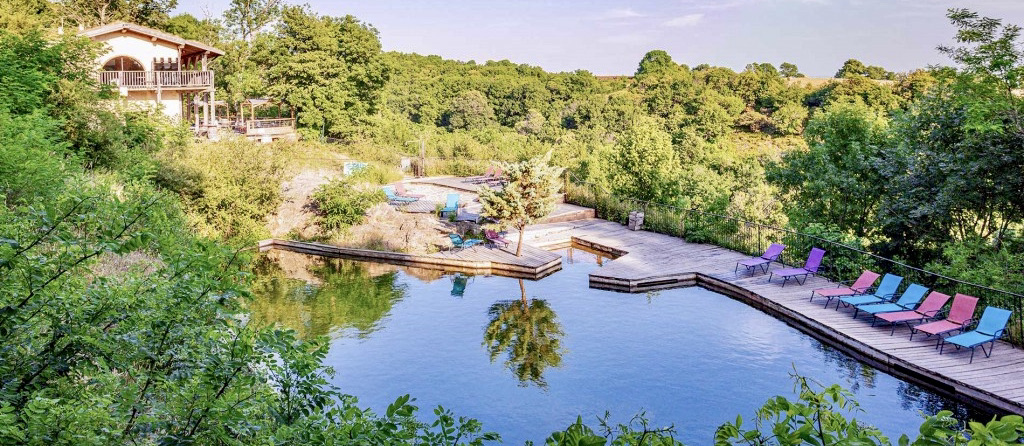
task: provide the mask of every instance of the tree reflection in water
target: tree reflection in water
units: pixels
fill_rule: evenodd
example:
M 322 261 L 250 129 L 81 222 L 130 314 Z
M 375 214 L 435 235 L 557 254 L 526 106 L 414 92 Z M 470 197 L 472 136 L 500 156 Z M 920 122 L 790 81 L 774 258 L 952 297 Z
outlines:
M 368 264 L 338 259 L 326 259 L 303 255 L 302 274 L 286 273 L 278 263 L 266 258 L 258 263 L 254 271 L 256 279 L 252 288 L 255 297 L 248 304 L 254 324 L 274 324 L 295 330 L 302 340 L 330 334 L 338 329 L 355 329 L 358 337 L 365 337 L 377 329 L 379 321 L 389 313 L 395 303 L 405 297 L 406 286 L 396 283 L 396 268 L 371 271 Z M 303 281 L 288 276 L 305 276 Z
M 555 314 L 544 299 L 527 299 L 523 282 L 520 278 L 521 299 L 501 300 L 492 304 L 488 311 L 490 322 L 485 328 L 483 345 L 487 348 L 492 362 L 505 352 L 506 356 L 505 365 L 518 377 L 520 386 L 526 386 L 532 383 L 546 390 L 547 384 L 543 376 L 546 367 L 560 367 L 564 351 L 561 345 L 561 339 L 564 334 Z

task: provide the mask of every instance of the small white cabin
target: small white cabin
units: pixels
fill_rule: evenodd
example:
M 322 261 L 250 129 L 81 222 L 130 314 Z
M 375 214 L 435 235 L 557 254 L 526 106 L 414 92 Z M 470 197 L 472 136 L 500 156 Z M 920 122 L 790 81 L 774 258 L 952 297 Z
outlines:
M 213 106 L 215 102 L 214 72 L 209 69 L 209 61 L 224 54 L 222 50 L 199 42 L 188 40 L 166 32 L 131 23 L 117 22 L 80 31 L 81 35 L 106 44 L 107 51 L 100 55 L 97 63 L 100 68 L 98 75 L 101 83 L 113 85 L 128 103 L 153 104 L 162 109 L 165 114 L 173 119 L 184 119 L 193 124 L 197 133 L 212 136 L 216 133 L 217 124 Z

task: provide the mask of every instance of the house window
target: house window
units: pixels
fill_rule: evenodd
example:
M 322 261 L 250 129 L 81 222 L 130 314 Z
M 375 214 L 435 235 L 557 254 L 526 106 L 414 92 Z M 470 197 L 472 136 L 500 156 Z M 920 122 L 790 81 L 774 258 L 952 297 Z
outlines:
M 135 59 L 127 56 L 117 56 L 107 61 L 103 66 L 103 71 L 145 71 L 145 69 L 141 63 Z

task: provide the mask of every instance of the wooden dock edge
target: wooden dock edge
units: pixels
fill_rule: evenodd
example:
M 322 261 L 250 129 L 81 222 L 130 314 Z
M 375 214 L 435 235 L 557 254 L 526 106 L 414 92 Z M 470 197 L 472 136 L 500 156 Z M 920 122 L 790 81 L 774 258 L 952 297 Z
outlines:
M 277 239 L 268 239 L 258 242 L 259 251 L 264 252 L 273 249 L 278 249 L 318 256 L 380 262 L 404 266 L 483 275 L 495 275 L 534 280 L 538 280 L 561 269 L 561 258 L 555 259 L 545 264 L 535 268 L 498 262 L 465 260 L 423 255 L 342 247 L 328 244 Z
M 695 272 L 646 277 L 639 279 L 626 279 L 603 277 L 598 272 L 590 275 L 589 281 L 592 288 L 631 293 L 639 293 L 692 286 L 699 286 L 745 303 L 768 314 L 830 346 L 877 369 L 959 401 L 991 411 L 1024 415 L 1024 405 L 910 363 L 848 336 L 803 314 L 740 286 L 711 276 Z M 600 250 L 613 250 L 593 243 L 588 243 L 588 247 Z

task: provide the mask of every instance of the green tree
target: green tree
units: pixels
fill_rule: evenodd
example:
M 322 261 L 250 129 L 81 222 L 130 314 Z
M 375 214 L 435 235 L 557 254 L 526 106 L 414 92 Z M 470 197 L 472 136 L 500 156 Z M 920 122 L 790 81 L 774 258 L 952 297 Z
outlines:
M 268 92 L 298 111 L 298 120 L 302 125 L 315 129 L 324 128 L 329 135 L 347 136 L 356 131 L 357 124 L 376 111 L 380 101 L 380 93 L 387 80 L 386 67 L 381 57 L 380 43 L 375 29 L 360 22 L 352 16 L 337 18 L 319 16 L 302 7 L 288 6 L 283 8 L 274 43 L 266 62 L 270 67 L 266 74 L 269 82 Z
M 650 118 L 639 118 L 616 140 L 613 161 L 613 170 L 610 174 L 610 182 L 615 193 L 644 201 L 650 201 L 662 203 L 673 203 L 678 199 L 679 161 L 676 150 L 672 146 L 671 137 L 661 129 L 657 122 Z
M 56 18 L 56 6 L 53 2 L 46 0 L 8 0 L 0 3 L 0 30 L 16 34 L 20 34 L 50 26 Z
M 641 78 L 648 76 L 655 76 L 668 74 L 681 68 L 672 59 L 670 55 L 665 50 L 653 50 L 646 53 L 640 62 L 637 70 L 634 76 Z
M 564 169 L 549 165 L 551 151 L 546 154 L 529 160 L 516 163 L 502 163 L 503 174 L 507 182 L 499 191 L 485 186 L 479 190 L 479 199 L 482 205 L 481 215 L 496 221 L 499 226 L 516 228 L 519 232 L 519 239 L 516 250 L 516 255 L 521 256 L 525 228 L 529 225 L 551 213 L 555 209 L 557 195 L 561 187 L 560 177 Z
M 801 72 L 800 74 L 798 67 L 794 64 L 788 62 L 784 62 L 779 65 L 779 74 L 784 77 L 805 77 Z
M 244 42 L 250 42 L 252 38 L 274 20 L 279 12 L 282 5 L 281 0 L 232 0 L 230 6 L 224 13 L 224 20 L 229 29 Z
M 883 117 L 863 104 L 835 104 L 811 119 L 804 134 L 810 148 L 806 151 L 793 151 L 784 155 L 782 162 L 769 170 L 767 179 L 787 192 L 791 192 L 798 206 L 790 206 L 790 218 L 800 225 L 816 222 L 832 224 L 857 236 L 871 234 L 876 226 L 874 218 L 888 182 L 879 165 L 886 163 L 888 121 Z
M 494 121 L 494 112 L 486 97 L 483 93 L 475 90 L 468 90 L 463 92 L 453 100 L 450 109 L 446 115 L 445 120 L 450 128 L 457 129 L 470 130 L 484 128 Z
M 153 27 L 158 27 L 169 18 L 169 14 L 177 5 L 177 0 L 62 0 L 58 3 L 61 18 L 69 22 L 89 26 L 103 25 L 117 21 L 125 21 Z
M 217 45 L 221 40 L 221 35 L 223 28 L 221 24 L 218 20 L 208 19 L 199 19 L 187 13 L 183 13 L 169 18 L 167 21 L 161 24 L 161 29 L 184 38 L 201 42 L 212 45 Z
M 542 388 L 547 388 L 543 375 L 546 368 L 560 366 L 564 349 L 561 345 L 561 337 L 565 336 L 554 312 L 544 299 L 527 299 L 522 279 L 518 279 L 521 292 L 521 299 L 500 300 L 492 304 L 488 311 L 490 321 L 484 329 L 484 344 L 492 362 L 504 353 L 506 357 L 505 364 L 516 375 L 522 386 L 531 382 Z

